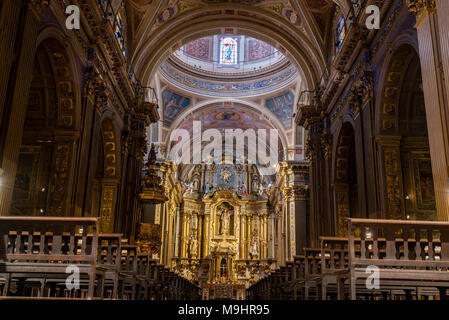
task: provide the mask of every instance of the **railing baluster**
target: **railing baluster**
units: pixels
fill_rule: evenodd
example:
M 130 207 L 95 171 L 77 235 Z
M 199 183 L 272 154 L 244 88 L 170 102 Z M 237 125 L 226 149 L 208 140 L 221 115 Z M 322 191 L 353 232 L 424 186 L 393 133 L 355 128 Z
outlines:
M 433 239 L 433 230 L 430 226 L 427 230 L 428 246 L 428 251 L 427 256 L 428 254 L 428 259 L 432 261 L 433 260 L 435 260 L 434 256 Z
M 421 254 L 422 254 L 421 246 L 420 235 L 420 229 L 417 227 L 415 230 L 415 236 L 416 240 L 415 249 L 415 253 L 416 257 L 415 260 L 422 260 Z

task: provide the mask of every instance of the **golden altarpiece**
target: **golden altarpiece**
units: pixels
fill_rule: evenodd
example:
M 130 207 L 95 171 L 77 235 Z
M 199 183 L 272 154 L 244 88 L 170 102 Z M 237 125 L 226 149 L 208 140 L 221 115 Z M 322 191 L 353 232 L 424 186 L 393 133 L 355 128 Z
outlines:
M 203 299 L 231 298 L 236 299 L 245 299 L 245 289 L 274 267 L 274 216 L 269 215 L 266 178 L 261 175 L 255 165 L 241 164 L 200 164 L 186 169 L 183 179 L 177 179 L 177 166 L 170 161 L 165 161 L 160 170 L 169 195 L 167 203 L 155 206 L 155 223 L 162 226 L 162 243 L 160 257 L 161 262 L 170 266 L 180 274 L 193 281 L 203 288 Z

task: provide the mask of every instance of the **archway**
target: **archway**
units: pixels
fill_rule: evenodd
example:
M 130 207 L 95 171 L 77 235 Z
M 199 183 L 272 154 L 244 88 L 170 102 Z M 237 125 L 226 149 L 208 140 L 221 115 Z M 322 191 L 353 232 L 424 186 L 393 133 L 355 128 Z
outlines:
M 424 98 L 419 57 L 414 49 L 409 45 L 402 45 L 394 51 L 385 76 L 380 109 L 377 115 L 378 144 L 380 145 L 378 157 L 380 161 L 380 174 L 382 201 L 383 207 L 382 214 L 385 218 L 431 220 L 436 219 L 435 199 L 431 166 Z
M 75 89 L 70 61 L 65 48 L 59 41 L 53 38 L 47 38 L 41 42 L 36 51 L 32 82 L 29 95 L 24 127 L 13 193 L 12 213 L 19 215 L 41 215 L 64 216 L 69 214 L 68 202 L 71 192 L 74 167 L 72 159 L 76 151 L 75 147 L 77 114 Z
M 135 70 L 142 70 L 138 76 L 144 83 L 150 83 L 156 71 L 167 57 L 167 53 L 171 53 L 188 42 L 207 36 L 225 33 L 246 35 L 266 42 L 279 50 L 296 65 L 306 83 L 306 88 L 312 88 L 320 76 L 324 67 L 323 58 L 310 39 L 303 33 L 298 31 L 295 26 L 285 21 L 281 21 L 273 14 L 259 8 L 252 8 L 235 4 L 228 4 L 222 3 L 219 10 L 206 7 L 177 13 L 176 19 L 169 19 L 151 33 L 151 37 L 147 38 L 149 33 L 147 29 L 151 17 L 146 18 L 139 29 L 137 36 L 139 42 L 136 46 L 136 50 L 132 60 Z
M 357 180 L 357 173 L 355 149 L 355 144 L 354 129 L 351 123 L 345 122 L 341 128 L 337 144 L 335 159 L 335 170 L 333 187 L 334 191 L 335 213 L 337 229 L 337 234 L 340 236 L 346 236 L 347 230 L 347 225 L 346 218 L 351 217 L 359 217 L 360 213 Z

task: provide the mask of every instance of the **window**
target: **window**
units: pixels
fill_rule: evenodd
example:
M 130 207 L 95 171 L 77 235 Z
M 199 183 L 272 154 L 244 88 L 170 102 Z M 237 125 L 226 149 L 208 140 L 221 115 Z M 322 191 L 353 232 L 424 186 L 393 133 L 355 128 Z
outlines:
M 123 31 L 123 24 L 122 19 L 120 14 L 119 12 L 116 16 L 114 27 L 114 33 L 116 37 L 120 47 L 124 56 L 126 55 Z
M 343 42 L 345 37 L 345 20 L 343 16 L 341 16 L 338 22 L 337 26 L 336 35 L 337 33 L 336 44 L 336 49 L 338 50 Z
M 237 64 L 238 44 L 237 40 L 234 38 L 229 37 L 225 37 L 221 39 L 220 44 L 220 64 Z

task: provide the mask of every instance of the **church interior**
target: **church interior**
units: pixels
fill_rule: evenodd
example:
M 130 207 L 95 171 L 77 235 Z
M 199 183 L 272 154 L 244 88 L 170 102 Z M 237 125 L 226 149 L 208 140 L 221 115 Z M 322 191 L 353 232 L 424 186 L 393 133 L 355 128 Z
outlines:
M 449 191 L 449 0 L 4 0 L 0 2 L 0 228 L 0 298 L 170 300 L 449 300 Z

